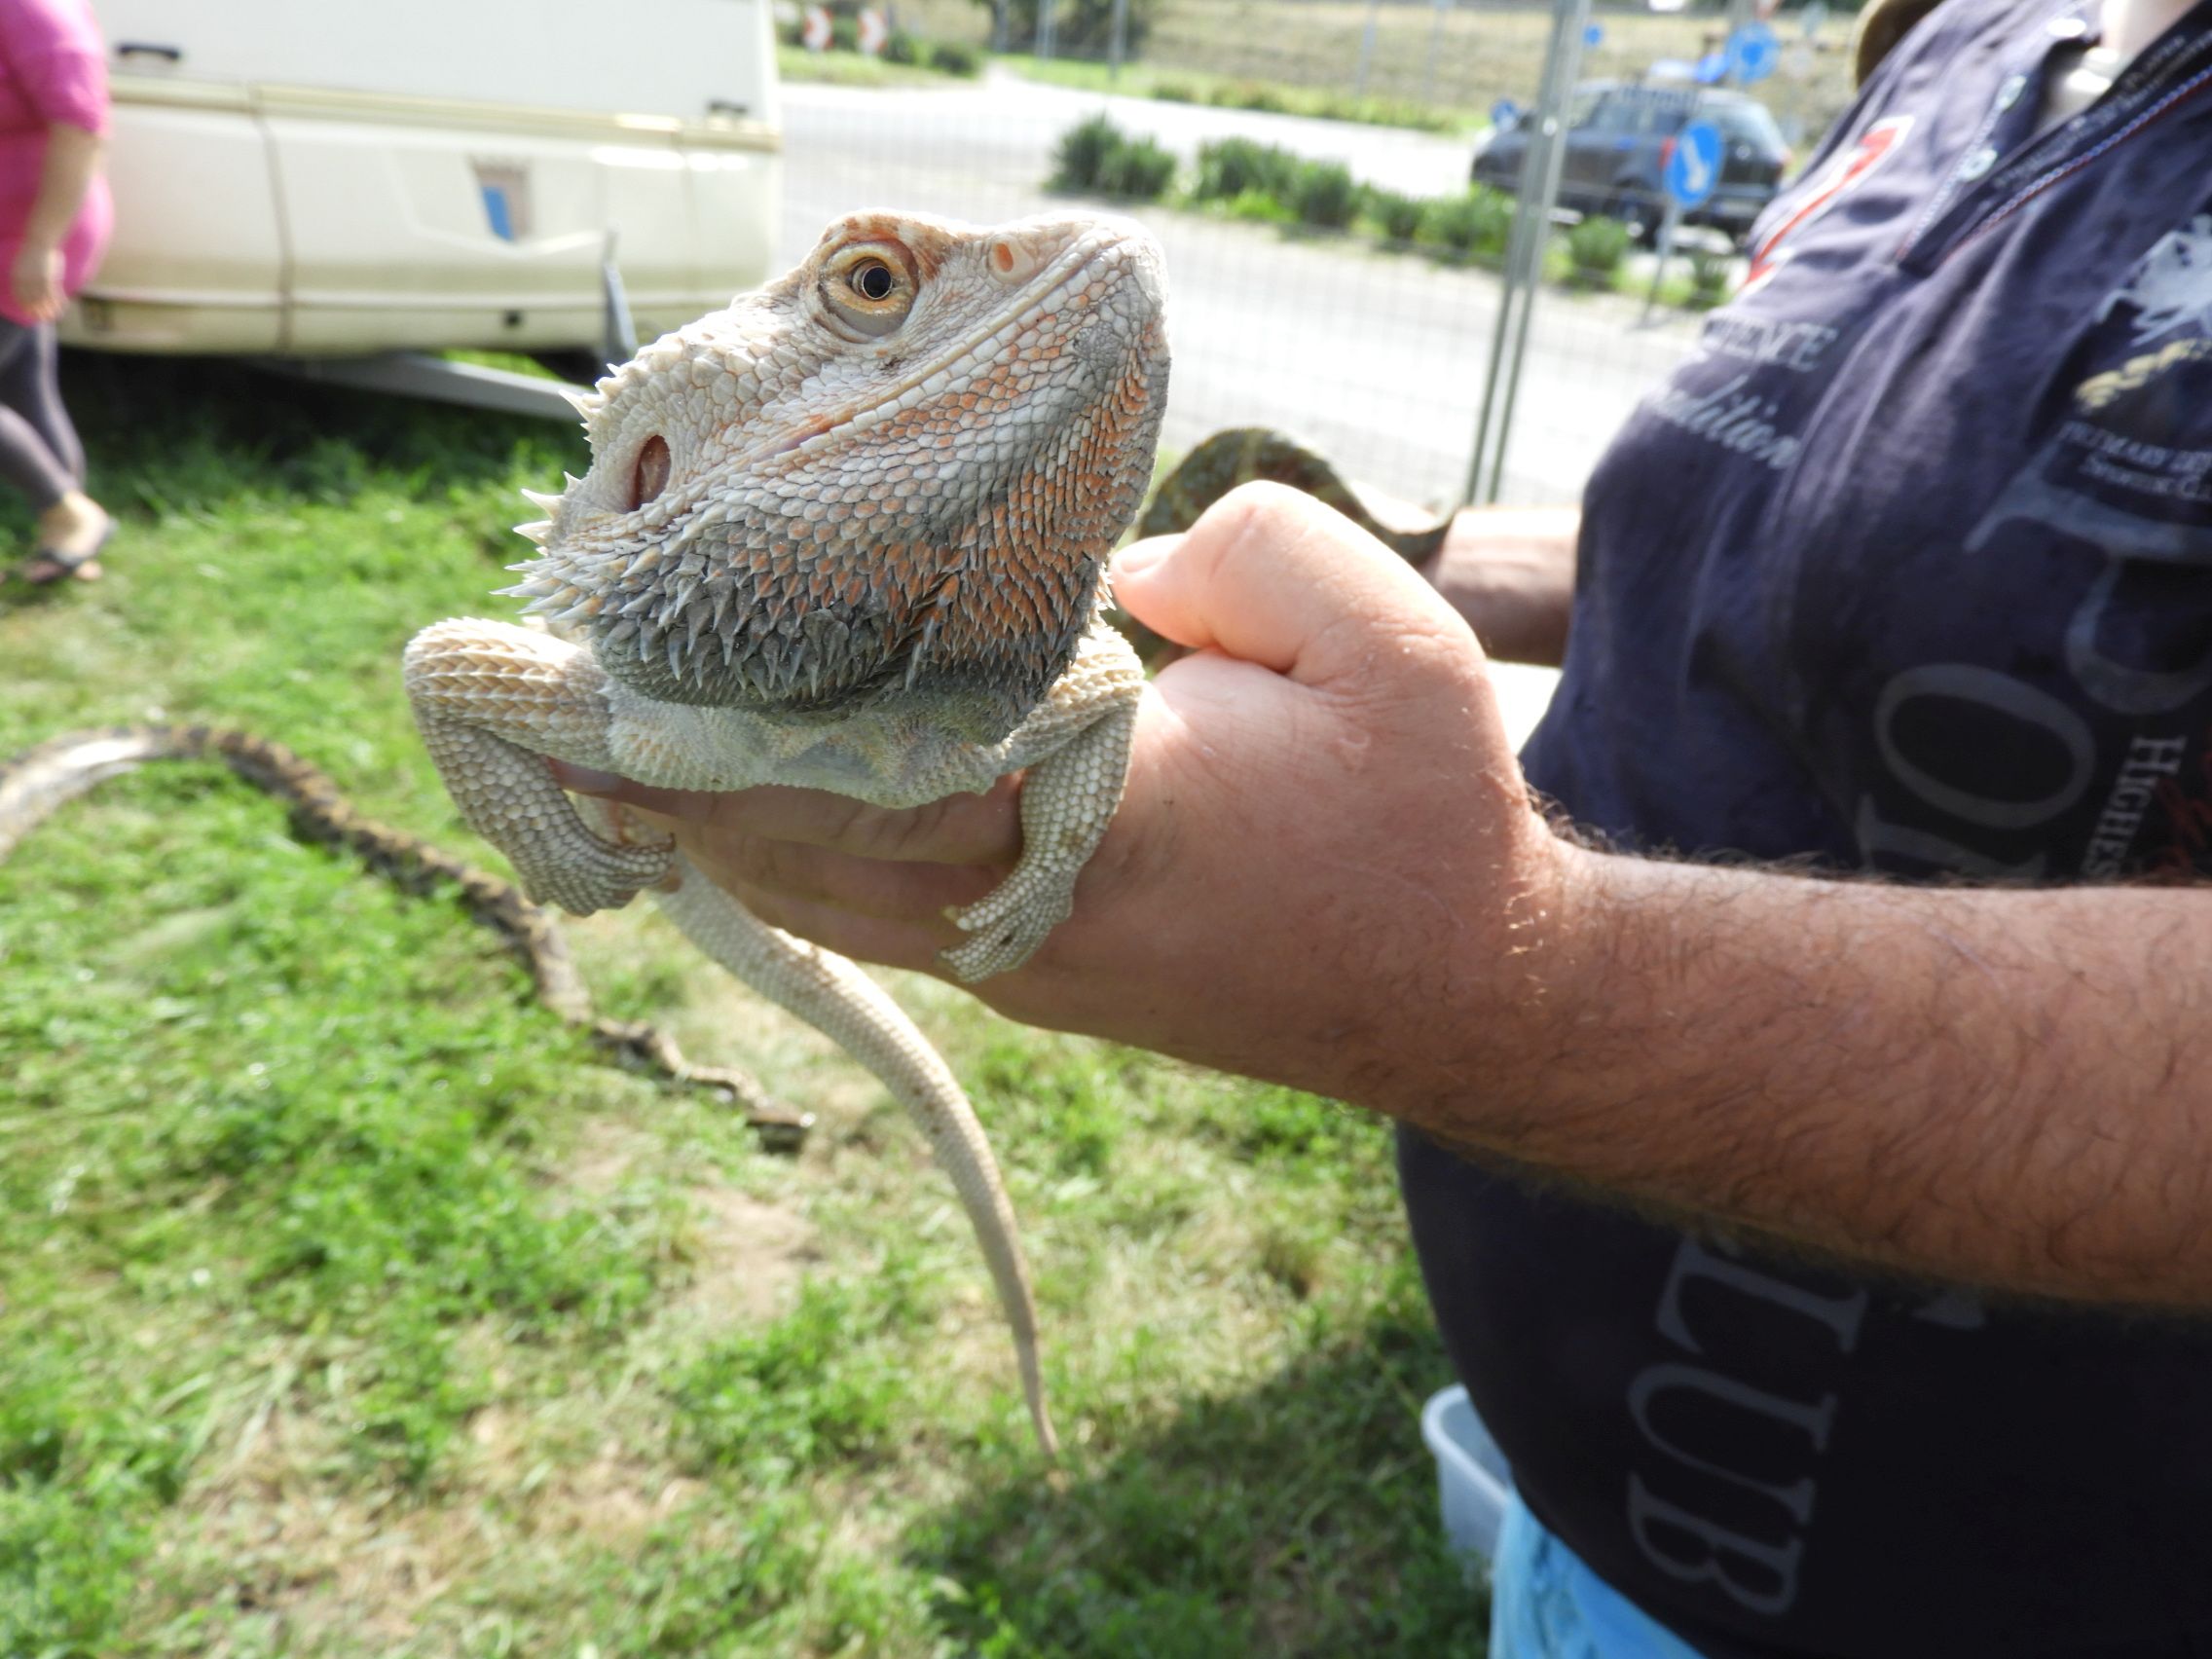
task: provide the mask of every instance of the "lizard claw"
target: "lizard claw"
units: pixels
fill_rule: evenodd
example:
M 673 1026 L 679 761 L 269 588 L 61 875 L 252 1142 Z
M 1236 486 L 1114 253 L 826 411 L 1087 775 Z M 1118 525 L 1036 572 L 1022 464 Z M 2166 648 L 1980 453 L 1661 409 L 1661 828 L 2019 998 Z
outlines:
M 961 944 L 943 948 L 939 956 L 962 983 L 971 983 L 1019 967 L 1033 955 L 1053 928 L 1072 911 L 1072 887 L 1055 905 L 1047 895 L 1025 900 L 1021 894 L 1007 895 L 1012 881 L 974 904 L 946 910 L 947 917 L 973 937 Z

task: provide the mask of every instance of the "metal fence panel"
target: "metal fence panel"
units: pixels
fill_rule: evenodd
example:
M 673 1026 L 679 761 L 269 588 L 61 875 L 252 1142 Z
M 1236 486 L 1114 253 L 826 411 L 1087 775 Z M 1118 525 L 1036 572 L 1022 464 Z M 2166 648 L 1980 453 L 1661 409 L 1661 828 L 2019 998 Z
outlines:
M 1362 236 L 1286 230 L 1180 206 L 1123 203 L 1159 235 L 1168 253 L 1175 367 L 1165 443 L 1177 450 L 1227 424 L 1273 424 L 1314 444 L 1352 475 L 1432 506 L 1457 500 L 1466 478 L 1502 296 L 1497 273 Z M 798 259 L 832 216 L 861 207 L 892 205 L 985 221 L 1048 208 L 1054 149 L 1066 129 L 1097 113 L 1174 153 L 1188 180 L 1203 144 L 1236 135 L 1346 166 L 1362 185 L 1430 199 L 1465 191 L 1474 151 L 1470 136 L 1044 85 L 997 67 L 978 83 L 863 88 L 787 81 L 785 255 Z M 1500 97 L 1535 103 L 1551 7 L 1339 3 L 1335 0 L 1163 0 L 1129 74 L 1194 97 L 1213 82 L 1171 85 L 1175 73 L 1244 74 L 1350 93 L 1363 73 L 1371 92 L 1486 111 Z M 1670 303 L 1644 311 L 1648 256 L 1638 256 L 1616 287 L 1571 294 L 1559 287 L 1555 264 L 1528 325 L 1529 358 L 1504 447 L 1501 497 L 1519 501 L 1572 499 L 1608 437 L 1638 398 L 1695 344 L 1697 315 Z M 1777 19 L 1781 60 L 1762 97 L 1798 150 L 1844 100 L 1844 28 L 1814 14 Z M 1646 77 L 1654 63 L 1694 64 L 1719 48 L 1726 18 L 1598 10 L 1582 54 L 1581 80 Z M 901 6 L 902 25 L 979 41 L 993 24 L 987 7 L 931 0 Z

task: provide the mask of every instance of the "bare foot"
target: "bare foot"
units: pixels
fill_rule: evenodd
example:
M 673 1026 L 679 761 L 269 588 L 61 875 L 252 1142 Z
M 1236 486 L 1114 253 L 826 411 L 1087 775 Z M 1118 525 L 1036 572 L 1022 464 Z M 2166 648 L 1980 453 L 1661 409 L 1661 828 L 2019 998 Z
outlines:
M 48 585 L 73 576 L 82 580 L 96 580 L 102 572 L 96 557 L 112 532 L 113 520 L 97 502 L 80 492 L 72 492 L 39 515 L 37 530 L 37 549 L 21 571 L 24 579 L 34 585 Z

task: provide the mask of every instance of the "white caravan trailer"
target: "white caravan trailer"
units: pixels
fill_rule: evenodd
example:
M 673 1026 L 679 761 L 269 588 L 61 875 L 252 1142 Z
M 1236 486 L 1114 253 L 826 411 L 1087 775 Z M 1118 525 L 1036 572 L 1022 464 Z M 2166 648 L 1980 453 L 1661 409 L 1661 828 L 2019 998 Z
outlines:
M 596 350 L 608 336 L 608 242 L 640 332 L 647 337 L 714 308 L 764 278 L 777 216 L 781 138 L 769 0 L 94 0 L 109 45 L 115 123 L 107 159 L 117 228 L 106 263 L 62 325 L 70 344 L 120 350 L 321 357 L 462 347 L 530 351 Z

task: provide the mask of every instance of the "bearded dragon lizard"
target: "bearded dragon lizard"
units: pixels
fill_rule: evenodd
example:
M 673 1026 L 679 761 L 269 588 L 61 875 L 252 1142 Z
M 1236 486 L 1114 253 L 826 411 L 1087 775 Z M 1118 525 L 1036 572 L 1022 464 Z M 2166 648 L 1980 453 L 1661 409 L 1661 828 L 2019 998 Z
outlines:
M 1070 910 L 1075 881 L 1118 806 L 1143 676 L 1136 656 L 1105 621 L 1104 563 L 1148 483 L 1168 376 L 1161 253 L 1147 233 L 1126 221 L 1060 214 L 986 229 L 879 211 L 837 221 L 797 270 L 651 345 L 578 399 L 594 459 L 521 533 L 540 545 L 513 589 L 552 632 L 479 620 L 444 620 L 416 635 L 405 654 L 405 683 L 425 744 L 466 822 L 506 853 L 532 896 L 584 915 L 648 890 L 693 942 L 762 994 L 816 1025 L 879 1075 L 923 1129 L 968 1208 L 1010 1320 L 1035 1431 L 1051 1451 L 1026 1268 L 989 1145 L 951 1072 L 885 993 L 850 963 L 759 923 L 665 842 L 602 812 L 589 824 L 547 772 L 546 756 L 673 789 L 721 791 L 771 783 L 827 789 L 885 807 L 920 804 L 1021 771 L 1022 856 L 999 888 L 951 916 L 970 937 L 943 959 L 964 981 L 1017 967 Z

